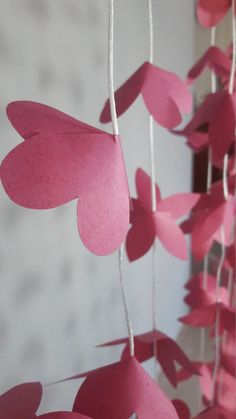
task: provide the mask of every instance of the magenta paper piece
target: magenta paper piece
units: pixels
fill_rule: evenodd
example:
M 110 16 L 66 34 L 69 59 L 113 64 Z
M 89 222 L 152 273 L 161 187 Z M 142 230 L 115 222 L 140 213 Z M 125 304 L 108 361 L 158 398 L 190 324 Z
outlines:
M 154 343 L 157 342 L 157 351 L 156 358 L 160 365 L 165 375 L 172 385 L 176 387 L 178 382 L 177 377 L 177 372 L 175 362 L 181 365 L 184 369 L 189 370 L 193 374 L 198 373 L 192 363 L 175 341 L 163 333 L 157 330 L 154 330 L 146 333 L 134 336 L 135 356 L 139 362 L 143 362 L 153 357 L 154 355 Z M 122 338 L 117 340 L 105 343 L 106 344 L 99 345 L 99 347 L 111 346 L 125 344 L 121 358 L 123 360 L 129 358 L 129 338 Z
M 218 241 L 226 246 L 232 245 L 232 229 L 236 211 L 235 204 L 236 200 L 231 194 L 226 201 L 221 195 L 223 194 L 218 194 L 215 189 L 211 194 L 202 195 L 194 209 L 190 219 L 182 223 L 181 227 L 185 233 L 192 233 L 192 252 L 195 258 L 198 260 L 202 259 L 209 251 L 212 245 L 214 240 Z M 222 241 L 222 234 L 221 229 L 223 226 L 224 236 Z
M 197 291 L 204 288 L 204 274 L 205 273 L 201 272 L 196 275 L 194 275 L 189 279 L 185 285 L 185 288 L 190 291 L 193 292 Z M 206 277 L 207 287 L 208 290 L 214 290 L 216 287 L 216 277 L 208 273 L 206 273 Z
M 232 0 L 197 0 L 197 17 L 199 22 L 202 26 L 207 27 L 207 28 L 216 26 L 219 23 L 223 20 L 228 11 L 231 6 L 231 4 Z
M 207 50 L 190 70 L 187 77 L 189 82 L 193 81 L 201 75 L 205 68 L 209 68 L 211 70 L 217 75 L 224 78 L 228 78 L 230 74 L 231 68 L 231 61 L 227 54 L 225 54 L 219 47 L 212 46 Z
M 219 333 L 222 334 L 225 330 L 231 332 L 235 330 L 235 312 L 223 303 L 219 302 L 220 303 L 215 303 L 210 305 L 206 305 L 195 309 L 189 314 L 178 319 L 183 323 L 195 327 L 205 327 L 212 326 L 215 324 L 217 312 L 220 311 L 219 322 Z
M 38 417 L 42 419 L 91 419 L 93 418 L 74 412 L 50 412 L 52 413 L 48 413 L 38 416 Z
M 181 259 L 187 259 L 187 248 L 182 231 L 176 223 L 176 220 L 188 213 L 191 208 L 196 204 L 199 198 L 200 194 L 184 193 L 180 193 L 169 197 L 165 199 L 161 199 L 159 188 L 156 185 L 157 195 L 157 209 L 153 214 L 151 203 L 151 182 L 150 177 L 141 169 L 136 170 L 136 179 L 137 199 L 132 199 L 131 222 L 132 225 L 128 233 L 126 241 L 126 249 L 129 260 L 133 261 L 143 256 L 150 248 L 154 242 L 156 236 L 168 252 Z
M 235 118 L 235 94 L 231 95 L 225 91 L 220 91 L 208 95 L 196 111 L 192 119 L 183 130 L 177 131 L 173 131 L 173 133 L 187 137 L 187 144 L 195 151 L 201 150 L 207 146 L 211 146 L 213 162 L 219 165 L 219 161 L 222 161 L 224 156 L 229 150 L 235 139 L 235 129 L 236 125 Z
M 82 241 L 89 250 L 98 255 L 104 255 L 114 252 L 124 240 L 128 229 L 129 217 L 129 194 L 122 152 L 119 138 L 74 119 L 67 115 L 45 105 L 25 101 L 21 102 L 14 102 L 7 106 L 7 114 L 13 126 L 26 141 L 20 144 L 11 151 L 3 161 L 1 165 L 1 178 L 5 191 L 14 202 L 24 207 L 36 209 L 46 209 L 59 206 L 79 197 L 78 206 L 78 228 Z
M 180 419 L 191 419 L 191 416 L 189 408 L 182 400 L 175 399 L 177 400 L 172 400 L 173 405 L 174 405 L 176 410 L 178 414 Z
M 86 415 L 90 416 L 95 419 L 114 419 L 129 418 L 132 414 L 136 413 L 139 419 L 178 419 L 178 416 L 173 405 L 160 388 L 150 377 L 134 357 L 130 357 L 123 361 L 103 367 L 88 373 L 87 377 L 80 387 L 75 400 L 73 410 Z M 80 375 L 73 378 L 80 378 Z
M 234 353 L 228 353 L 225 351 L 224 350 L 221 354 L 221 364 L 224 369 L 230 374 L 234 377 L 235 377 L 236 365 L 236 352 L 235 354 L 236 348 L 236 341 L 234 344 Z
M 31 383 L 26 383 L 18 385 L 11 389 L 6 392 L 0 396 L 0 419 L 36 419 L 36 412 L 40 404 L 42 396 L 42 385 L 36 381 Z
M 132 104 L 138 96 L 140 94 L 142 94 L 146 107 L 157 123 L 166 128 L 172 128 L 180 124 L 182 118 L 181 113 L 188 113 L 191 111 L 192 103 L 192 99 L 191 95 L 183 81 L 175 74 L 159 68 L 148 62 L 145 62 L 115 93 L 116 108 L 118 116 L 122 115 Z M 110 106 L 108 99 L 100 116 L 100 122 L 106 123 L 111 121 Z

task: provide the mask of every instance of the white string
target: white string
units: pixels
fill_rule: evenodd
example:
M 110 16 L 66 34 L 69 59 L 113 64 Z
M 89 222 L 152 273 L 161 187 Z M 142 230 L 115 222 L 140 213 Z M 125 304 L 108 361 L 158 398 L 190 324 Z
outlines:
M 117 118 L 115 98 L 114 89 L 114 0 L 109 0 L 109 26 L 108 31 L 109 35 L 108 48 L 108 83 L 110 106 L 111 116 L 112 122 L 113 132 L 115 136 L 119 135 L 118 122 Z M 129 308 L 126 293 L 124 281 L 124 248 L 123 243 L 119 250 L 119 269 L 121 289 L 125 313 L 127 327 L 129 339 L 130 355 L 134 357 L 134 341 L 133 330 L 129 312 Z
M 214 71 L 211 71 L 211 92 L 214 93 L 215 93 L 217 89 L 216 76 L 216 75 Z M 211 46 L 215 46 L 216 42 L 216 27 L 212 27 L 211 30 Z
M 155 173 L 155 159 L 154 136 L 154 124 L 153 117 L 149 114 L 149 128 L 150 150 L 150 157 L 151 179 L 151 196 L 152 212 L 155 213 L 157 208 L 156 203 L 156 196 Z M 152 249 L 152 322 L 153 330 L 156 330 L 156 296 L 157 288 L 156 265 L 156 240 L 154 237 L 154 241 Z M 154 57 L 154 45 L 153 22 L 153 13 L 152 0 L 148 0 L 148 10 L 149 32 L 149 61 L 152 65 Z M 157 351 L 157 342 L 156 339 L 153 343 L 153 350 L 156 379 L 158 379 Z

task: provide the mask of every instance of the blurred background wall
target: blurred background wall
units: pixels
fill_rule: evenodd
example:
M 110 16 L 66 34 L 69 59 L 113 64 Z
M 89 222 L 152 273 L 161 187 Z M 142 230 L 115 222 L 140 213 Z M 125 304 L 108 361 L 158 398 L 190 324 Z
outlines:
M 19 382 L 30 380 L 39 380 L 46 383 L 117 360 L 121 350 L 115 349 L 94 349 L 98 343 L 127 335 L 119 286 L 117 254 L 100 258 L 90 254 L 81 243 L 76 228 L 76 201 L 53 210 L 43 211 L 32 211 L 15 206 L 1 189 L 0 196 L 0 302 L 0 392 Z M 0 0 L 0 157 L 4 157 L 21 139 L 8 122 L 5 113 L 5 105 L 14 100 L 25 99 L 46 103 L 99 128 L 99 115 L 107 95 L 107 38 L 108 0 Z M 194 2 L 187 0 L 154 0 L 155 63 L 184 77 L 193 62 L 194 50 Z M 119 85 L 148 58 L 148 17 L 146 0 L 116 0 L 115 5 L 115 86 Z M 183 292 L 182 286 L 189 274 L 189 263 L 180 261 L 169 255 L 158 245 L 157 265 L 158 285 L 157 316 L 160 329 L 173 337 L 177 336 L 179 329 L 177 318 L 185 312 L 186 308 L 182 302 Z M 191 155 L 182 138 L 174 138 L 162 128 L 155 126 L 155 143 L 157 167 L 157 180 L 164 196 L 181 191 L 189 191 L 191 187 Z M 140 166 L 149 172 L 148 125 L 148 115 L 140 97 L 131 109 L 119 121 L 131 192 L 134 197 L 134 176 L 136 168 Z M 135 334 L 147 331 L 151 328 L 151 254 L 132 264 L 125 263 L 126 284 Z M 69 408 L 78 383 L 65 383 L 45 389 L 44 407 L 51 409 Z

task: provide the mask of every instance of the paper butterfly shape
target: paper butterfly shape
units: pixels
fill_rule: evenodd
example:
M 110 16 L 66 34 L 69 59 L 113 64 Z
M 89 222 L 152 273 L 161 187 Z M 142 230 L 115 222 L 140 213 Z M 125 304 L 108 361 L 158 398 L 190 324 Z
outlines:
M 223 20 L 228 11 L 231 6 L 232 2 L 232 0 L 197 0 L 197 17 L 200 24 L 205 27 L 213 27 L 215 26 Z
M 215 294 L 214 299 L 210 304 L 210 300 L 205 306 L 204 303 L 206 301 L 202 301 L 202 304 L 193 310 L 188 314 L 178 319 L 183 323 L 195 327 L 204 327 L 213 326 L 215 323 L 217 314 L 219 311 L 219 333 L 222 334 L 226 330 L 231 333 L 235 328 L 235 314 L 234 310 L 229 307 L 229 298 L 227 292 L 224 287 L 219 290 L 219 297 L 220 297 L 218 302 L 215 301 Z M 210 298 L 209 292 L 207 297 Z
M 38 417 L 42 419 L 93 419 L 89 417 L 84 415 L 73 412 L 50 412 L 52 413 L 48 413 L 38 416 Z
M 201 75 L 205 68 L 209 68 L 211 70 L 217 75 L 224 78 L 229 78 L 230 73 L 232 64 L 230 59 L 227 54 L 224 53 L 219 47 L 211 46 L 200 58 L 196 63 L 189 71 L 187 77 L 188 82 L 191 83 Z
M 198 203 L 195 207 L 189 220 L 184 221 L 181 225 L 184 232 L 192 234 L 192 253 L 197 260 L 201 260 L 209 251 L 214 241 L 215 240 L 227 246 L 231 245 L 232 241 L 232 229 L 236 211 L 236 200 L 230 193 L 226 201 L 222 195 L 222 194 L 217 195 L 217 191 L 213 191 L 212 193 L 202 195 Z M 223 230 L 223 238 L 222 235 L 222 228 Z
M 9 390 L 0 396 L 0 419 L 36 419 L 36 412 L 40 404 L 42 396 L 42 385 L 36 381 L 31 383 L 26 383 L 18 385 Z
M 188 113 L 191 111 L 192 103 L 192 97 L 185 84 L 178 76 L 171 72 L 159 68 L 148 62 L 145 62 L 115 93 L 116 109 L 118 117 L 124 113 L 133 103 L 140 93 L 144 100 L 146 107 L 157 123 L 166 128 L 172 128 L 180 124 L 182 120 L 181 113 Z M 100 116 L 101 123 L 106 123 L 111 121 L 110 106 L 108 99 Z
M 87 377 L 80 387 L 75 400 L 73 410 L 74 411 L 88 415 L 96 419 L 115 419 L 128 418 L 136 413 L 139 419 L 178 419 L 178 416 L 173 405 L 157 384 L 150 377 L 134 357 L 130 357 L 123 361 L 100 368 L 81 375 L 78 375 L 72 378 Z
M 225 91 L 220 91 L 208 95 L 197 109 L 192 119 L 183 130 L 177 131 L 171 131 L 175 134 L 185 136 L 187 139 L 187 145 L 191 147 L 194 151 L 200 151 L 206 147 L 210 146 L 212 150 L 212 156 L 213 162 L 218 166 L 220 161 L 222 161 L 226 153 L 228 153 L 235 140 L 236 117 L 235 116 L 235 94 L 231 95 Z
M 132 225 L 128 233 L 126 241 L 126 249 L 129 260 L 133 261 L 143 256 L 150 248 L 153 245 L 155 238 L 158 238 L 167 251 L 178 258 L 183 259 L 187 259 L 187 247 L 180 227 L 176 224 L 176 220 L 188 213 L 191 208 L 195 205 L 199 198 L 199 194 L 183 193 L 176 194 L 161 200 L 160 190 L 156 184 L 156 198 L 157 208 L 156 213 L 152 212 L 151 197 L 151 182 L 150 177 L 141 169 L 136 170 L 136 181 L 137 199 L 132 199 L 131 220 Z
M 77 120 L 57 110 L 42 104 L 26 101 L 12 102 L 7 108 L 7 115 L 13 126 L 26 141 L 20 144 L 12 150 L 2 162 L 0 170 L 1 178 L 5 191 L 14 202 L 25 207 L 35 209 L 45 209 L 57 207 L 79 197 L 77 213 L 78 217 L 78 228 L 82 241 L 91 252 L 101 256 L 114 252 L 124 240 L 128 228 L 129 218 L 129 194 L 122 152 L 119 138 Z
M 154 355 L 154 343 L 157 342 L 157 351 L 156 358 L 160 365 L 165 375 L 172 385 L 175 387 L 177 386 L 177 373 L 175 363 L 176 362 L 193 374 L 196 374 L 197 372 L 192 363 L 176 342 L 165 334 L 157 330 L 154 330 L 146 333 L 134 336 L 135 357 L 139 362 L 143 362 L 153 357 Z M 125 344 L 121 357 L 122 360 L 129 358 L 129 338 L 122 338 L 99 345 L 99 347 L 114 346 L 116 345 Z
M 191 419 L 190 411 L 188 406 L 181 400 L 175 399 L 177 400 L 173 400 L 172 402 L 175 407 L 176 410 L 179 416 L 179 419 Z

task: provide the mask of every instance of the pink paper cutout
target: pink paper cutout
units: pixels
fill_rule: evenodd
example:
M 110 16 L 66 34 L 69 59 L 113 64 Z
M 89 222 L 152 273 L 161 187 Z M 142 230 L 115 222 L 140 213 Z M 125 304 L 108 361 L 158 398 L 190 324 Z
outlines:
M 42 385 L 36 381 L 31 383 L 26 383 L 18 385 L 12 388 L 0 396 L 0 419 L 36 419 L 36 415 L 35 415 L 41 401 L 42 395 Z
M 224 369 L 230 374 L 234 377 L 235 377 L 236 365 L 236 355 L 235 351 L 236 345 L 234 348 L 234 353 L 232 354 L 228 353 L 225 351 L 221 353 L 221 364 Z
M 231 6 L 231 0 L 197 0 L 197 16 L 199 23 L 203 26 L 208 28 L 211 27 L 218 25 L 224 18 L 228 11 Z
M 208 95 L 196 111 L 192 119 L 183 130 L 177 131 L 173 131 L 173 133 L 187 137 L 187 144 L 195 151 L 201 150 L 207 146 L 211 146 L 213 162 L 219 165 L 219 161 L 223 160 L 224 156 L 229 150 L 235 139 L 235 128 L 236 124 L 235 119 L 235 94 L 231 95 L 225 91 L 220 91 Z
M 1 178 L 5 191 L 15 203 L 28 208 L 39 209 L 45 209 L 59 206 L 79 197 L 78 206 L 78 227 L 81 238 L 86 247 L 92 252 L 98 255 L 104 255 L 114 252 L 124 240 L 128 229 L 129 217 L 129 193 L 120 141 L 113 136 L 88 125 L 45 105 L 32 102 L 12 102 L 7 109 L 7 114 L 12 124 L 26 141 L 20 144 L 11 151 L 3 161 L 1 165 Z
M 181 400 L 176 399 L 171 402 L 173 403 L 178 414 L 180 419 L 191 419 L 190 411 L 188 406 Z
M 218 241 L 226 246 L 230 245 L 232 240 L 232 228 L 235 215 L 235 198 L 229 194 L 227 202 L 215 189 L 212 194 L 208 194 L 202 195 L 194 209 L 190 219 L 186 222 L 182 223 L 181 227 L 185 233 L 192 233 L 192 252 L 195 258 L 198 260 L 202 259 L 209 251 L 212 245 L 214 240 Z M 221 227 L 223 227 L 224 233 L 224 240 L 222 241 Z
M 93 417 L 97 419 L 114 419 L 129 418 L 133 413 L 137 414 L 139 419 L 177 419 L 178 416 L 174 407 L 159 387 L 149 376 L 133 356 L 123 361 L 100 368 L 90 372 L 78 391 L 74 404 L 73 410 Z
M 233 310 L 223 303 L 220 302 L 209 305 L 202 306 L 195 309 L 189 314 L 178 319 L 183 323 L 195 327 L 204 327 L 213 326 L 215 323 L 216 317 L 218 310 L 220 311 L 219 322 L 219 333 L 221 334 L 225 331 L 232 332 L 235 328 L 235 314 Z
M 196 63 L 190 70 L 188 73 L 188 81 L 191 82 L 198 78 L 204 70 L 205 68 L 209 68 L 211 70 L 217 75 L 225 78 L 229 78 L 231 67 L 231 61 L 228 55 L 223 52 L 219 47 L 211 46 L 200 58 Z
M 154 342 L 157 342 L 157 351 L 156 358 L 160 365 L 165 375 L 172 385 L 176 387 L 178 383 L 175 362 L 179 363 L 183 367 L 191 372 L 192 375 L 198 373 L 192 363 L 177 343 L 165 334 L 157 330 L 154 330 L 146 333 L 134 336 L 135 356 L 139 362 L 143 362 L 153 357 L 154 355 Z M 100 347 L 113 346 L 123 344 L 125 344 L 121 357 L 122 360 L 129 358 L 129 338 L 121 338 L 98 346 Z
M 214 406 L 212 407 L 207 409 L 200 413 L 192 419 L 235 419 L 235 412 L 231 412 L 224 408 L 220 406 Z
M 168 252 L 181 259 L 187 259 L 187 247 L 181 230 L 175 220 L 183 216 L 195 205 L 199 198 L 199 194 L 182 193 L 171 196 L 165 199 L 161 199 L 158 186 L 156 184 L 157 196 L 157 209 L 155 213 L 152 212 L 151 201 L 151 181 L 148 175 L 141 169 L 136 170 L 136 179 L 137 199 L 132 199 L 131 221 L 132 225 L 128 233 L 126 241 L 126 249 L 129 260 L 133 261 L 143 256 L 151 247 L 156 237 L 159 239 Z
M 172 128 L 180 124 L 181 120 L 182 120 L 181 113 L 188 113 L 191 111 L 192 103 L 192 99 L 191 95 L 183 81 L 175 74 L 159 68 L 148 62 L 145 62 L 115 93 L 116 108 L 118 117 L 124 113 L 132 104 L 139 95 L 142 94 L 146 107 L 157 123 L 166 128 Z M 99 120 L 103 123 L 111 122 L 109 99 L 105 104 Z
M 201 272 L 196 275 L 194 275 L 189 279 L 185 285 L 185 288 L 190 291 L 194 293 L 194 292 L 204 288 L 204 274 L 205 273 Z M 207 289 L 210 290 L 214 290 L 216 287 L 216 277 L 208 273 L 206 273 L 207 285 Z

